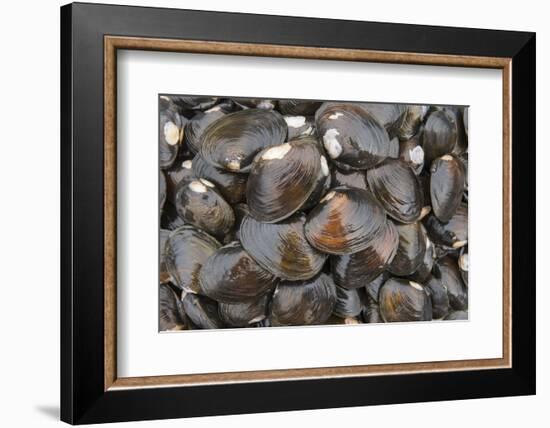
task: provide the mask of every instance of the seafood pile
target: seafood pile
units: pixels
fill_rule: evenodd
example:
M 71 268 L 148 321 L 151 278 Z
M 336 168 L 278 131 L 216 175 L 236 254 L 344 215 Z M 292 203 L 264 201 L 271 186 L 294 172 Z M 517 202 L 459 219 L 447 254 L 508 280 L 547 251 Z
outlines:
M 159 174 L 160 255 L 159 330 L 171 330 L 371 323 L 468 319 L 468 115 L 465 107 L 187 96 L 159 97 Z

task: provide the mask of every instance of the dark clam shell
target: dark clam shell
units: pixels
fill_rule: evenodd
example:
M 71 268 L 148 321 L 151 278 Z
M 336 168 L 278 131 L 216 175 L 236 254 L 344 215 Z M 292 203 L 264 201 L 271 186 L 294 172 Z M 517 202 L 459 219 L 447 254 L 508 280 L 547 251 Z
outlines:
M 381 323 L 385 321 L 381 318 L 380 309 L 378 303 L 374 301 L 369 297 L 367 299 L 367 303 L 366 307 L 362 310 L 362 318 L 365 323 Z
M 450 308 L 449 298 L 446 287 L 441 280 L 431 275 L 430 275 L 425 282 L 425 286 L 430 296 L 432 306 L 433 318 L 438 319 L 443 318 L 449 314 Z
M 290 216 L 304 205 L 317 186 L 321 172 L 325 179 L 330 173 L 325 159 L 320 152 L 314 139 L 309 136 L 263 150 L 254 160 L 247 184 L 246 196 L 251 215 L 256 219 L 263 222 L 275 222 L 280 221 Z
M 387 280 L 390 276 L 388 272 L 384 270 L 384 272 L 365 285 L 366 292 L 369 298 L 376 303 L 378 302 L 379 291 L 381 287 Z
M 186 124 L 184 130 L 184 137 L 187 148 L 194 154 L 198 153 L 199 149 L 200 149 L 201 137 L 204 131 L 209 125 L 225 115 L 223 111 L 215 107 L 205 112 L 197 112 Z
M 241 241 L 240 240 L 240 228 L 242 221 L 246 216 L 250 214 L 250 211 L 247 204 L 243 203 L 233 205 L 233 209 L 235 216 L 234 235 L 234 239 Z
M 384 126 L 391 138 L 397 137 L 400 126 L 406 113 L 407 106 L 400 104 L 368 103 L 362 103 L 358 105 L 376 119 L 380 124 Z
M 467 287 L 468 285 L 468 272 L 469 268 L 468 261 L 468 251 L 467 247 L 462 247 L 459 256 L 458 261 L 457 261 L 462 280 Z
M 336 292 L 334 283 L 328 275 L 322 273 L 316 277 L 306 281 L 291 282 L 283 281 L 277 287 L 273 296 L 270 318 L 274 326 L 295 325 L 307 325 L 320 324 L 326 321 L 330 316 L 336 304 Z
M 335 284 L 341 287 L 349 289 L 353 289 L 365 286 L 381 274 L 392 260 L 396 253 L 399 241 L 399 237 L 396 229 L 392 222 L 387 222 L 386 227 L 381 230 L 378 236 L 372 240 L 370 245 L 365 249 L 355 253 L 330 257 L 331 267 Z
M 164 174 L 161 169 L 159 172 L 159 212 L 162 212 L 162 210 L 166 201 L 167 195 L 167 183 L 166 178 Z
M 422 263 L 426 249 L 426 233 L 421 223 L 418 222 L 410 224 L 396 224 L 399 237 L 399 242 L 396 254 L 388 267 L 388 271 L 397 276 L 405 276 L 413 274 Z
M 203 160 L 200 155 L 195 155 L 192 165 L 195 176 L 206 180 L 214 184 L 219 192 L 229 204 L 235 204 L 245 200 L 246 186 L 248 176 L 245 174 L 238 174 L 214 167 Z
M 342 171 L 334 167 L 331 174 L 332 187 L 338 187 L 342 186 L 359 188 L 364 190 L 368 189 L 366 174 L 362 171 Z
M 281 144 L 285 141 L 287 133 L 287 127 L 286 123 L 280 114 L 271 110 L 251 109 L 229 114 L 212 123 L 202 134 L 200 145 L 200 155 L 207 162 L 215 167 L 233 172 L 249 172 L 252 162 L 257 153 L 263 149 L 268 147 Z
M 457 125 L 453 118 L 448 115 L 445 111 L 437 110 L 429 114 L 424 129 L 422 141 L 423 148 L 426 161 L 429 162 L 436 158 L 452 152 L 455 146 L 457 139 Z
M 421 210 L 424 204 L 422 188 L 418 179 L 411 168 L 403 160 L 387 159 L 381 164 L 374 168 L 367 171 L 367 178 L 370 190 L 391 217 L 403 223 L 411 223 L 417 221 L 421 213 Z
M 223 328 L 224 324 L 219 315 L 217 302 L 207 297 L 195 294 L 183 292 L 181 301 L 183 309 L 186 315 L 192 322 L 195 326 L 201 329 L 216 329 Z
M 453 311 L 448 314 L 444 319 L 445 320 L 468 320 L 468 311 L 466 310 L 460 310 L 456 311 Z
M 164 171 L 166 176 L 167 192 L 167 199 L 173 204 L 175 204 L 176 194 L 179 184 L 185 180 L 190 181 L 196 179 L 195 174 L 194 176 L 192 161 L 190 160 L 185 160 L 180 163 L 176 161 L 170 168 Z
M 170 275 L 166 267 L 165 259 L 166 255 L 165 252 L 166 243 L 171 232 L 170 230 L 160 229 L 159 236 L 159 279 L 160 283 L 165 283 L 170 281 Z
M 240 232 L 240 239 L 245 250 L 264 268 L 277 277 L 292 281 L 308 279 L 320 272 L 326 260 L 327 256 L 319 252 L 308 243 L 304 234 L 305 215 L 297 214 L 279 223 L 262 223 L 256 220 L 251 216 L 246 216 L 241 223 Z
M 278 101 L 273 99 L 265 99 L 257 98 L 259 99 L 245 98 L 234 98 L 235 102 L 242 107 L 248 109 L 253 109 L 272 110 L 277 107 Z
M 370 192 L 356 188 L 339 187 L 331 190 L 309 214 L 305 226 L 305 235 L 310 244 L 319 250 L 331 254 L 349 254 L 363 250 L 370 246 L 372 241 L 382 229 L 386 227 L 386 218 L 384 210 L 375 199 Z
M 161 169 L 167 169 L 173 164 L 176 159 L 183 136 L 183 130 L 185 125 L 186 119 L 178 113 L 172 104 L 169 104 L 165 109 L 161 103 L 160 111 L 159 136 L 159 165 Z
M 380 288 L 379 301 L 380 314 L 385 322 L 425 321 L 432 321 L 432 308 L 429 295 L 422 285 L 405 279 L 391 278 Z
M 318 108 L 321 106 L 322 102 L 316 101 L 302 100 L 298 100 L 291 99 L 287 100 L 279 100 L 279 109 L 283 114 L 288 115 L 292 115 L 309 116 L 314 115 Z
M 220 302 L 227 303 L 236 303 L 251 300 L 256 300 L 276 286 L 276 278 L 257 264 L 238 242 L 234 242 L 219 249 L 204 263 L 199 276 L 200 286 L 200 293 Z
M 337 161 L 339 165 L 343 164 L 355 169 L 368 169 L 382 162 L 392 151 L 388 134 L 383 126 L 371 115 L 358 105 L 339 103 L 324 103 L 316 113 L 316 120 L 318 135 L 322 138 L 324 146 L 330 158 Z
M 407 105 L 405 109 L 405 113 L 402 115 L 401 120 L 397 129 L 396 132 L 397 137 L 402 141 L 405 141 L 410 139 L 417 134 L 420 127 L 428 110 L 428 107 L 423 105 Z
M 423 283 L 430 277 L 434 263 L 436 258 L 436 254 L 435 247 L 426 235 L 426 248 L 424 254 L 423 260 L 417 268 L 415 272 L 409 276 L 409 280 L 410 279 L 416 282 Z
M 174 205 L 168 201 L 167 201 L 164 206 L 162 213 L 161 219 L 161 223 L 160 225 L 162 229 L 166 229 L 171 231 L 176 229 L 186 224 L 181 218 L 180 218 Z
M 445 223 L 451 219 L 461 201 L 465 183 L 465 173 L 461 161 L 452 155 L 447 154 L 432 161 L 430 169 L 431 173 L 430 184 L 430 190 L 431 202 L 434 215 L 442 222 Z
M 336 286 L 336 303 L 332 313 L 341 318 L 346 318 L 355 317 L 361 314 L 366 302 L 365 289 L 353 289 L 351 290 Z
M 284 119 L 287 124 L 288 131 L 287 138 L 288 141 L 298 138 L 302 136 L 309 136 L 314 134 L 315 130 L 315 124 L 313 118 L 308 118 L 304 116 L 291 116 L 285 115 Z
M 200 96 L 172 96 L 168 97 L 182 110 L 203 110 L 208 109 L 214 106 L 218 100 L 218 97 Z
M 162 283 L 159 287 L 159 331 L 167 331 L 182 330 L 186 328 L 179 300 L 175 293 L 169 285 Z
M 460 155 L 468 151 L 468 139 L 467 130 L 464 121 L 463 117 L 464 113 L 467 109 L 466 107 L 445 107 L 444 110 L 448 114 L 453 118 L 457 125 L 457 142 L 452 152 L 452 153 L 456 155 Z
M 461 204 L 447 223 L 443 223 L 432 213 L 425 218 L 424 223 L 429 237 L 434 244 L 440 245 L 456 249 L 462 247 L 467 244 L 468 236 L 468 206 L 464 204 Z
M 408 164 L 415 173 L 417 176 L 422 172 L 424 165 L 424 151 L 422 147 L 421 142 L 422 131 L 418 131 L 420 132 L 412 138 L 401 143 L 399 149 L 399 158 Z
M 456 260 L 448 256 L 447 256 L 437 261 L 437 266 L 442 284 L 445 286 L 447 291 L 451 308 L 455 310 L 466 310 L 468 307 L 468 291 L 461 278 L 460 272 L 457 265 Z
M 191 226 L 182 226 L 171 233 L 166 242 L 165 247 L 165 259 L 166 267 L 175 285 L 184 290 L 195 293 L 199 291 L 199 273 L 202 266 L 211 255 L 221 246 L 218 241 L 206 233 Z
M 193 225 L 216 237 L 216 238 L 221 239 L 230 231 L 234 224 L 235 219 L 233 211 L 231 207 L 223 198 L 212 183 L 204 179 L 200 179 L 182 183 L 183 185 L 178 189 L 176 197 L 176 208 L 179 215 L 186 223 Z
M 246 327 L 264 320 L 267 315 L 267 308 L 269 299 L 269 295 L 265 295 L 255 300 L 233 303 L 218 303 L 218 309 L 219 315 L 224 324 L 231 327 Z

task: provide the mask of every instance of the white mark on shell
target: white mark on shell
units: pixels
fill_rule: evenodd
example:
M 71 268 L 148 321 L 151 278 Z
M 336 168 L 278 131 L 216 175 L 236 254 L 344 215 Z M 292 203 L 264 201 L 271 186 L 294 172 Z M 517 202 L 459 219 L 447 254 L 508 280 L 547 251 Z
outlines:
M 257 106 L 257 108 L 262 109 L 272 109 L 274 108 L 274 104 L 269 100 L 262 100 Z
M 193 192 L 198 193 L 203 193 L 207 192 L 207 188 L 204 184 L 199 181 L 192 181 L 189 185 L 189 187 Z
M 313 129 L 310 125 L 306 130 L 301 133 L 301 135 L 303 135 L 308 136 L 313 134 Z
M 320 156 L 321 170 L 323 176 L 327 177 L 329 174 L 329 169 L 326 158 L 322 155 Z
M 342 152 L 342 147 L 336 138 L 339 134 L 338 130 L 334 128 L 330 128 L 324 133 L 323 140 L 324 146 L 328 153 L 331 158 L 334 159 L 338 158 Z
M 424 160 L 424 152 L 421 146 L 415 146 L 413 149 L 409 150 L 409 156 L 411 160 L 415 165 L 419 165 L 423 164 Z
M 413 281 L 409 281 L 409 285 L 414 288 L 420 291 L 424 291 L 423 287 L 419 284 Z
M 288 127 L 295 128 L 299 128 L 305 125 L 307 119 L 303 116 L 284 116 L 284 119 L 287 124 Z
M 212 188 L 216 187 L 215 186 L 213 183 L 205 179 L 201 178 L 198 180 L 203 183 L 206 186 Z
M 160 96 L 160 99 L 167 100 L 165 101 L 170 101 L 170 98 L 166 96 Z
M 321 202 L 323 202 L 328 201 L 334 197 L 336 193 L 335 191 L 331 191 L 325 195 L 320 201 Z
M 459 258 L 458 262 L 460 269 L 464 271 L 468 271 L 468 253 L 463 253 Z
M 185 160 L 181 165 L 182 168 L 187 169 L 192 169 L 192 160 Z
M 261 321 L 265 319 L 267 317 L 264 315 L 260 315 L 252 319 L 247 323 L 249 324 L 253 324 Z
M 417 220 L 420 220 L 425 217 L 425 216 L 431 212 L 431 206 L 425 206 L 423 207 L 422 207 L 419 219 Z
M 217 112 L 221 110 L 221 106 L 219 105 L 217 106 L 215 106 L 205 111 L 205 113 L 208 113 Z
M 451 155 L 447 154 L 443 156 L 442 155 L 441 160 L 448 161 L 450 161 L 454 158 Z
M 262 160 L 266 160 L 283 159 L 288 152 L 290 151 L 291 147 L 292 146 L 288 143 L 283 143 L 283 144 L 269 148 L 262 154 L 261 158 Z
M 356 318 L 350 317 L 348 317 L 344 319 L 344 323 L 348 325 L 351 325 L 360 324 L 360 323 Z
M 231 160 L 226 163 L 226 166 L 229 170 L 236 171 L 240 170 L 240 161 L 238 160 Z
M 170 145 L 174 145 L 178 144 L 180 136 L 180 131 L 178 127 L 171 121 L 167 121 L 169 122 L 166 122 L 163 129 L 164 133 L 165 141 Z
M 340 117 L 344 115 L 344 114 L 340 112 L 338 112 L 331 114 L 328 118 L 328 119 L 333 120 L 338 119 Z
M 467 240 L 462 240 L 464 241 L 457 241 L 452 244 L 452 248 L 460 248 L 466 245 L 467 244 Z

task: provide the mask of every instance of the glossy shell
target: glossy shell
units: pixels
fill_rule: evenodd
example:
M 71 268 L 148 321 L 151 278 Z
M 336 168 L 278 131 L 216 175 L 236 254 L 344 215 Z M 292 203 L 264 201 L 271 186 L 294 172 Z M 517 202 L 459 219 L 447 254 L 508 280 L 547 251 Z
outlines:
M 199 278 L 201 293 L 219 302 L 230 303 L 236 303 L 251 300 L 256 300 L 261 296 L 265 294 L 275 287 L 276 283 L 275 277 L 257 264 L 238 242 L 234 242 L 219 249 L 209 257 L 201 270 Z
M 430 277 L 432 270 L 436 257 L 435 247 L 428 237 L 426 235 L 426 247 L 422 261 L 413 274 L 411 274 L 408 278 L 416 282 L 423 283 Z
M 287 124 L 287 141 L 304 136 L 309 136 L 315 134 L 315 124 L 313 118 L 308 118 L 304 116 L 293 116 L 285 115 L 284 119 Z
M 330 158 L 355 169 L 368 169 L 378 164 L 391 154 L 390 139 L 385 129 L 373 116 L 357 105 L 338 103 L 324 103 L 316 113 L 316 121 L 318 133 Z
M 217 302 L 207 297 L 195 294 L 183 292 L 181 301 L 183 309 L 186 315 L 192 322 L 195 326 L 201 329 L 216 329 L 223 328 L 224 324 L 218 313 L 218 306 Z
M 468 238 L 468 206 L 461 203 L 448 223 L 442 223 L 435 215 L 430 214 L 425 218 L 424 223 L 429 236 L 433 243 L 455 249 L 460 248 L 467 244 Z
M 277 287 L 273 296 L 272 307 L 270 317 L 274 326 L 293 325 L 305 325 L 320 324 L 326 321 L 330 316 L 336 304 L 336 293 L 335 286 L 331 279 L 328 275 L 322 273 L 311 280 L 295 282 L 282 281 Z
M 225 115 L 225 113 L 220 109 L 218 110 L 212 110 L 205 112 L 197 112 L 186 124 L 184 130 L 184 140 L 187 147 L 194 155 L 199 152 L 201 141 L 201 137 L 205 129 L 211 124 Z
M 342 186 L 359 188 L 364 190 L 368 189 L 366 174 L 362 171 L 341 171 L 335 167 L 331 172 L 332 187 L 338 187 Z
M 425 282 L 426 289 L 429 293 L 432 304 L 433 319 L 438 319 L 443 318 L 448 315 L 449 311 L 451 310 L 449 300 L 449 298 L 446 287 L 441 280 L 431 275 L 430 275 Z
M 235 204 L 245 200 L 246 186 L 248 176 L 245 174 L 232 173 L 212 166 L 203 160 L 200 155 L 196 155 L 193 160 L 192 165 L 193 171 L 196 177 L 204 179 L 214 184 L 221 195 L 223 196 L 224 200 L 230 204 Z
M 247 215 L 241 223 L 240 236 L 243 247 L 261 266 L 279 278 L 292 281 L 308 279 L 316 275 L 322 268 L 327 256 L 321 253 L 311 246 L 306 239 L 304 233 L 305 215 L 297 214 L 279 223 L 262 223 Z
M 183 131 L 186 121 L 186 119 L 177 112 L 173 105 L 169 104 L 165 106 L 161 105 L 159 122 L 159 163 L 161 169 L 168 169 L 174 162 L 178 154 L 179 148 L 183 138 Z
M 445 223 L 451 219 L 461 201 L 465 183 L 465 174 L 462 163 L 458 159 L 452 155 L 445 155 L 434 160 L 431 165 L 430 170 L 430 192 L 432 208 L 435 216 L 441 221 Z
M 267 309 L 269 298 L 267 294 L 255 300 L 235 303 L 218 303 L 218 309 L 219 315 L 224 324 L 231 327 L 246 327 L 264 320 L 267 315 Z
M 368 297 L 374 301 L 378 303 L 379 291 L 382 285 L 389 279 L 390 275 L 386 270 L 384 272 L 365 285 L 365 287 Z
M 317 109 L 321 106 L 322 102 L 317 101 L 301 100 L 296 100 L 291 99 L 287 100 L 279 100 L 279 108 L 282 113 L 286 115 L 294 115 L 309 116 L 314 115 Z
M 348 290 L 348 289 L 336 286 L 336 303 L 332 313 L 338 317 L 342 318 L 357 317 L 362 311 L 366 303 L 365 289 L 356 289 Z
M 306 137 L 266 149 L 259 153 L 253 162 L 247 185 L 246 196 L 251 215 L 256 219 L 263 222 L 277 222 L 289 217 L 305 203 L 316 188 L 321 173 L 326 179 L 329 173 L 327 162 L 318 149 L 314 138 Z
M 388 267 L 388 271 L 398 276 L 405 276 L 413 274 L 420 265 L 422 263 L 426 249 L 426 234 L 421 222 L 409 224 L 396 224 L 399 237 L 399 244 L 396 254 Z
M 408 280 L 395 278 L 391 278 L 380 288 L 379 302 L 380 314 L 385 322 L 425 321 L 430 321 L 432 318 L 432 309 L 430 299 L 428 294 L 422 285 Z
M 370 246 L 372 241 L 386 225 L 386 217 L 383 209 L 370 192 L 356 188 L 339 187 L 331 190 L 308 215 L 305 227 L 305 235 L 310 244 L 319 250 L 331 254 L 349 254 L 363 250 Z
M 367 171 L 367 178 L 370 190 L 391 217 L 403 223 L 411 223 L 416 221 L 419 217 L 424 203 L 423 198 L 423 194 L 419 180 L 410 167 L 404 162 L 400 160 L 388 159 L 376 167 Z
M 170 168 L 164 171 L 166 177 L 167 193 L 167 199 L 170 203 L 175 204 L 175 198 L 178 187 L 182 181 L 191 181 L 197 178 L 194 174 L 191 160 L 186 160 L 181 162 L 176 161 Z
M 165 258 L 166 256 L 165 251 L 166 243 L 170 235 L 171 231 L 163 229 L 160 229 L 159 234 L 159 279 L 160 283 L 164 283 L 170 281 L 170 275 L 166 267 Z
M 399 147 L 399 158 L 408 164 L 417 176 L 421 173 L 424 167 L 424 151 L 422 147 L 421 142 L 422 131 L 412 138 L 401 143 Z
M 447 291 L 451 308 L 455 310 L 466 310 L 468 307 L 468 294 L 467 289 L 463 282 L 455 259 L 448 256 L 438 261 L 437 265 L 441 281 L 447 289 Z
M 248 109 L 229 114 L 211 124 L 202 134 L 200 145 L 200 153 L 202 158 L 212 166 L 232 172 L 246 172 L 250 170 L 252 161 L 258 152 L 265 148 L 281 144 L 285 141 L 287 133 L 287 125 L 280 114 L 270 110 L 254 109 Z
M 176 331 L 185 329 L 185 323 L 178 298 L 175 293 L 168 284 L 160 284 L 159 293 L 159 331 Z
M 162 212 L 162 210 L 166 201 L 167 195 L 167 185 L 166 178 L 163 172 L 159 170 L 159 212 Z
M 457 128 L 455 120 L 442 110 L 436 110 L 429 114 L 424 128 L 423 137 L 423 148 L 426 161 L 429 162 L 436 158 L 452 152 L 457 140 Z

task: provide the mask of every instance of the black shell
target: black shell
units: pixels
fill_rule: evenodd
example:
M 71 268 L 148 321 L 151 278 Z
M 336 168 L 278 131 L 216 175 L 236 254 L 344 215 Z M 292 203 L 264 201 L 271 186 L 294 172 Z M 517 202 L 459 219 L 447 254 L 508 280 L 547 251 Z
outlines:
M 184 140 L 187 147 L 193 154 L 197 154 L 200 148 L 201 141 L 200 139 L 204 131 L 209 125 L 225 115 L 224 111 L 214 108 L 205 112 L 197 112 L 186 124 L 184 130 Z
M 174 205 L 168 201 L 167 201 L 164 206 L 162 213 L 160 225 L 162 229 L 166 229 L 171 231 L 176 229 L 186 224 L 181 218 L 180 218 Z
M 455 121 L 457 125 L 457 142 L 452 152 L 452 153 L 456 155 L 460 155 L 467 152 L 468 148 L 468 136 L 466 127 L 464 121 L 464 113 L 467 109 L 467 107 L 445 107 L 444 109 L 446 113 L 450 115 Z
M 406 105 L 405 108 L 405 112 L 402 116 L 396 131 L 396 135 L 401 141 L 405 141 L 410 139 L 417 134 L 426 114 L 428 111 L 428 107 L 423 105 Z
M 246 327 L 262 321 L 266 318 L 268 309 L 269 295 L 265 295 L 257 299 L 235 303 L 218 303 L 218 309 L 219 315 L 224 324 L 231 327 Z
M 413 274 L 411 274 L 408 278 L 416 282 L 423 283 L 428 279 L 431 274 L 432 270 L 436 257 L 435 247 L 428 237 L 426 235 L 426 247 L 422 261 Z
M 305 325 L 320 324 L 326 321 L 330 316 L 336 304 L 336 292 L 334 283 L 328 275 L 321 273 L 321 274 L 307 281 L 290 282 L 286 281 L 281 282 L 277 287 L 273 296 L 270 318 L 273 326 L 294 325 Z
M 422 134 L 423 130 L 420 130 L 414 137 L 401 143 L 399 147 L 399 158 L 408 164 L 415 173 L 416 175 L 420 175 L 424 167 L 424 151 L 421 144 Z
M 382 285 L 389 279 L 390 275 L 386 270 L 384 272 L 365 285 L 365 290 L 366 288 L 367 295 L 370 299 L 376 303 L 378 302 L 379 291 Z
M 444 319 L 445 320 L 468 320 L 468 311 L 466 310 L 459 310 L 457 311 L 453 311 L 448 314 Z
M 199 291 L 199 273 L 202 266 L 211 255 L 221 246 L 219 242 L 206 233 L 191 226 L 182 226 L 171 233 L 166 242 L 165 247 L 165 259 L 166 267 L 175 285 L 184 290 L 195 293 Z
M 397 276 L 405 276 L 413 274 L 422 263 L 426 249 L 426 233 L 421 223 L 418 222 L 410 224 L 395 224 L 399 235 L 399 245 L 395 256 L 388 267 L 388 271 Z
M 297 116 L 291 116 L 285 115 L 284 119 L 287 124 L 287 141 L 289 141 L 302 136 L 309 136 L 315 134 L 315 123 L 313 117 Z
M 218 249 L 204 264 L 199 276 L 200 286 L 200 293 L 205 295 L 219 302 L 230 303 L 236 303 L 251 300 L 256 300 L 276 286 L 276 278 L 256 263 L 237 241 Z
M 349 171 L 342 171 L 337 168 L 333 168 L 331 173 L 332 187 L 338 187 L 342 186 L 359 188 L 364 190 L 368 189 L 366 174 L 362 171 L 357 171 L 353 170 Z
M 280 114 L 271 110 L 251 109 L 229 114 L 212 123 L 202 134 L 200 145 L 200 153 L 202 158 L 212 166 L 234 172 L 249 172 L 252 162 L 257 153 L 263 149 L 268 147 L 281 144 L 285 141 L 287 133 L 287 127 L 286 123 Z
M 383 126 L 371 115 L 358 105 L 341 103 L 324 103 L 316 113 L 316 121 L 318 134 L 323 141 L 324 146 L 331 159 L 336 159 L 339 164 L 344 164 L 354 169 L 368 169 L 382 162 L 392 151 L 388 134 Z
M 383 323 L 384 321 L 381 316 L 379 307 L 378 303 L 373 300 L 369 297 L 367 299 L 367 303 L 366 307 L 362 310 L 362 318 L 365 323 Z
M 203 179 L 183 182 L 178 189 L 176 196 L 176 208 L 179 216 L 188 224 L 194 225 L 221 240 L 230 231 L 234 224 L 235 219 L 233 211 L 231 207 L 223 198 L 212 183 Z
M 356 253 L 334 256 L 330 257 L 330 263 L 334 281 L 336 285 L 349 289 L 353 289 L 365 286 L 381 274 L 392 260 L 396 253 L 399 241 L 399 237 L 395 226 L 391 222 L 387 222 L 387 224 L 376 237 L 367 248 Z
M 234 98 L 234 101 L 240 106 L 247 109 L 253 109 L 272 110 L 277 107 L 278 101 L 273 99 L 251 98 Z
M 450 309 L 449 298 L 446 287 L 440 279 L 430 275 L 428 279 L 424 282 L 426 289 L 429 293 L 432 304 L 433 319 L 437 319 L 444 318 L 449 313 Z
M 321 106 L 322 102 L 318 101 L 300 100 L 289 99 L 287 100 L 279 100 L 279 109 L 283 114 L 288 115 L 294 115 L 309 116 L 314 115 L 317 109 Z
M 366 249 L 386 225 L 386 217 L 383 209 L 370 192 L 356 188 L 339 187 L 331 190 L 308 215 L 305 227 L 305 235 L 310 244 L 319 250 L 331 254 L 349 254 Z
M 417 177 L 411 168 L 403 160 L 387 159 L 380 165 L 367 171 L 367 178 L 370 190 L 391 217 L 403 223 L 411 223 L 417 221 L 419 217 L 424 204 L 422 188 Z
M 447 154 L 432 161 L 430 169 L 431 174 L 430 183 L 430 190 L 431 202 L 434 215 L 442 222 L 445 223 L 449 221 L 455 212 L 461 201 L 465 183 L 465 173 L 461 161 L 452 155 Z
M 166 178 L 164 174 L 161 169 L 161 171 L 159 171 L 159 212 L 161 213 L 167 198 L 167 183 Z
M 194 173 L 197 178 L 202 178 L 214 184 L 219 192 L 228 203 L 232 205 L 241 202 L 245 200 L 247 178 L 249 177 L 245 174 L 235 173 L 214 167 L 202 159 L 200 155 L 196 155 L 193 160 L 192 166 Z
M 358 105 L 375 118 L 380 124 L 384 126 L 391 138 L 397 137 L 400 126 L 406 113 L 407 106 L 400 104 L 370 103 L 360 103 Z
M 317 186 L 320 173 L 326 178 L 329 172 L 326 160 L 320 152 L 314 139 L 310 137 L 305 137 L 277 146 L 271 147 L 260 152 L 254 160 L 247 184 L 246 197 L 251 215 L 256 219 L 263 222 L 275 222 L 280 221 L 290 216 L 304 205 Z
M 164 170 L 166 178 L 167 190 L 167 199 L 173 204 L 175 204 L 177 190 L 180 183 L 186 180 L 189 181 L 196 179 L 195 174 L 194 176 L 192 161 L 190 160 L 186 160 L 181 162 L 176 161 L 169 169 Z
M 218 97 L 200 96 L 181 96 L 171 96 L 169 97 L 180 109 L 185 110 L 203 110 L 208 109 L 214 106 L 218 100 Z
M 159 285 L 159 331 L 167 331 L 182 330 L 186 328 L 179 300 L 175 293 L 169 285 L 163 283 Z
M 468 236 L 468 206 L 461 203 L 448 223 L 443 223 L 431 212 L 423 221 L 429 237 L 434 244 L 440 245 L 452 248 L 460 248 L 467 244 Z
M 463 282 L 455 259 L 447 256 L 437 261 L 437 265 L 441 281 L 444 285 L 446 287 L 451 308 L 455 310 L 466 310 L 468 307 L 468 292 L 466 287 Z
M 170 281 L 170 275 L 166 267 L 165 258 L 165 251 L 166 243 L 171 232 L 170 230 L 160 229 L 159 234 L 159 279 L 160 283 L 164 283 Z
M 245 250 L 264 268 L 279 278 L 292 281 L 308 279 L 320 272 L 327 257 L 312 247 L 305 238 L 304 233 L 305 215 L 297 214 L 279 223 L 262 223 L 247 215 L 241 223 L 240 232 L 240 239 Z
M 183 136 L 183 128 L 186 122 L 186 119 L 178 113 L 172 104 L 170 104 L 164 109 L 161 102 L 161 108 L 159 113 L 160 117 L 159 130 L 159 165 L 161 169 L 167 169 L 173 164 L 178 154 L 179 149 Z
M 223 328 L 224 324 L 219 315 L 217 302 L 207 297 L 195 294 L 183 292 L 181 302 L 185 313 L 195 326 L 201 329 L 216 329 Z
M 234 235 L 234 239 L 241 241 L 240 240 L 240 228 L 242 221 L 246 216 L 250 214 L 250 211 L 247 204 L 243 203 L 239 203 L 234 205 L 233 204 L 233 209 L 235 216 Z
M 425 158 L 428 163 L 436 158 L 452 152 L 455 146 L 457 139 L 457 125 L 453 118 L 448 115 L 445 111 L 437 110 L 429 114 L 424 129 L 422 141 Z
M 366 303 L 365 289 L 353 289 L 351 290 L 336 286 L 336 303 L 332 313 L 339 317 L 344 318 L 357 317 L 362 311 Z
M 385 322 L 425 321 L 432 321 L 432 308 L 430 298 L 423 286 L 414 282 L 405 279 L 391 278 L 380 288 L 379 301 L 379 307 L 381 316 Z

